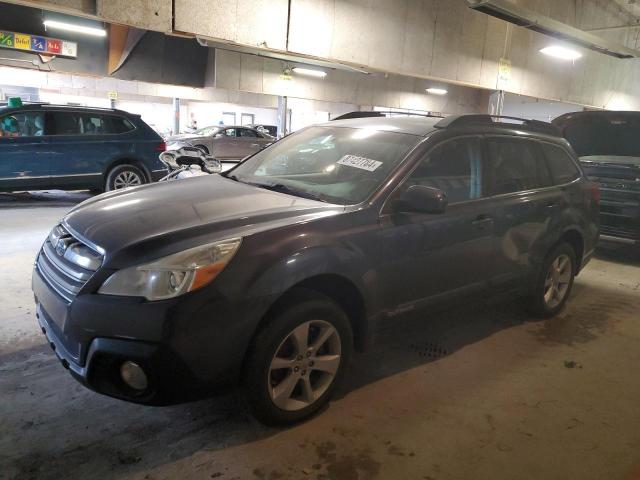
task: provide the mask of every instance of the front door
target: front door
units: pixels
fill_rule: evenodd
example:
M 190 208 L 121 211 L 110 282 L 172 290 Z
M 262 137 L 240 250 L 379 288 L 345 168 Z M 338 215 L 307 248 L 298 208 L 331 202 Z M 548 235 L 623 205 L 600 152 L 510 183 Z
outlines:
M 45 135 L 45 116 L 43 111 L 22 111 L 10 113 L 0 118 L 0 188 L 7 190 L 13 190 L 47 188 L 50 180 L 50 155 L 48 139 Z
M 211 153 L 216 159 L 235 159 L 242 158 L 241 148 L 238 144 L 238 140 L 236 137 L 236 128 L 226 128 L 216 134 L 213 140 L 213 150 Z
M 239 147 L 242 153 L 241 158 L 243 158 L 256 152 L 260 150 L 262 146 L 261 139 L 257 133 L 254 130 L 245 128 L 238 128 L 237 131 L 237 135 Z
M 387 297 L 384 302 L 391 311 L 410 309 L 421 303 L 464 291 L 484 288 L 494 273 L 493 267 L 495 251 L 494 222 L 491 199 L 485 198 L 483 146 L 481 137 L 469 136 L 445 141 L 432 148 L 386 203 L 381 216 L 382 251 L 383 263 L 380 270 Z M 444 213 L 436 214 L 405 212 L 395 206 L 395 200 L 411 185 L 420 185 L 441 189 L 447 196 L 449 204 Z

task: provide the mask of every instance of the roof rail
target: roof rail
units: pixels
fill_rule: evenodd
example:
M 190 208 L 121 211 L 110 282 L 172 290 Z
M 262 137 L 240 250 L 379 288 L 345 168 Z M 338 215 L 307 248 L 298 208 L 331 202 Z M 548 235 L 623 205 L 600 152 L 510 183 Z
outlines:
M 434 118 L 444 118 L 444 116 L 438 113 L 433 112 L 423 113 L 406 112 L 390 111 L 352 111 L 334 118 L 330 121 L 341 120 L 359 118 L 366 118 L 387 117 L 392 115 L 405 116 L 416 116 Z
M 512 127 L 515 124 L 527 131 L 542 133 L 554 136 L 561 136 L 561 132 L 557 127 L 550 123 L 537 120 L 527 119 L 517 117 L 483 114 L 471 114 L 469 115 L 459 115 L 446 117 L 434 126 L 437 128 L 467 127 L 480 125 L 484 126 L 489 125 L 506 128 Z
M 48 105 L 49 103 L 50 102 L 31 101 L 27 101 L 23 100 L 22 103 L 22 105 Z M 8 100 L 3 100 L 5 101 L 0 101 L 0 106 L 7 106 L 8 104 Z

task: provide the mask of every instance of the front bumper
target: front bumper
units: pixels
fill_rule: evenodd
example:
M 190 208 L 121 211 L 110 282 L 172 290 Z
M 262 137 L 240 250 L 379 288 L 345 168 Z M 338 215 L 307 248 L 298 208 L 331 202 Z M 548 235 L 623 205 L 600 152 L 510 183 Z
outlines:
M 255 326 L 246 313 L 237 311 L 231 303 L 205 289 L 171 301 L 151 302 L 136 299 L 89 294 L 81 294 L 69 302 L 56 293 L 35 268 L 32 283 L 37 308 L 36 313 L 39 325 L 47 340 L 64 367 L 80 382 L 93 390 L 114 397 L 138 403 L 153 404 L 174 403 L 190 399 L 201 392 L 233 382 L 238 377 L 245 352 Z M 120 366 L 127 360 L 133 361 L 143 368 L 149 380 L 149 387 L 141 393 L 127 387 L 120 377 Z

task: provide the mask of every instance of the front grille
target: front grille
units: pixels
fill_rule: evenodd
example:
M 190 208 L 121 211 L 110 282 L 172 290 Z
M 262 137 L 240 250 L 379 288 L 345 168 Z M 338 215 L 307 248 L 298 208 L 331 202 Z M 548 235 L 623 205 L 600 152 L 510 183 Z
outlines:
M 91 248 L 74 237 L 62 226 L 58 224 L 52 231 L 43 245 L 36 262 L 36 268 L 48 284 L 62 297 L 70 303 L 73 299 L 102 263 L 102 256 Z

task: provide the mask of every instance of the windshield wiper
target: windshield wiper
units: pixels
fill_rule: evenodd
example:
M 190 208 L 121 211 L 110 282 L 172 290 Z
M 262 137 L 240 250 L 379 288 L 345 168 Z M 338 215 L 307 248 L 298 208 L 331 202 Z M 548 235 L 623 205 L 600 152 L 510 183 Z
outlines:
M 312 193 L 301 190 L 296 189 L 283 184 L 249 183 L 252 185 L 269 190 L 278 192 L 309 199 L 323 202 L 328 203 L 318 196 Z

